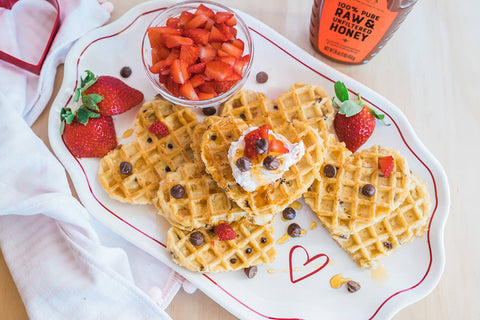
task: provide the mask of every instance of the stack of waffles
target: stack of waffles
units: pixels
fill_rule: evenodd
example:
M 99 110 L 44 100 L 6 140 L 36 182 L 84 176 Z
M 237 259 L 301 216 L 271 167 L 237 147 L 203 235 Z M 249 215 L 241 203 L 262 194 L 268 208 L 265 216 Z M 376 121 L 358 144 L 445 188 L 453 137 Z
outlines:
M 273 262 L 277 254 L 274 244 L 273 217 L 302 195 L 322 224 L 361 267 L 373 267 L 383 256 L 425 232 L 430 210 L 430 204 L 425 184 L 410 171 L 404 158 L 396 151 L 377 146 L 352 154 L 331 134 L 334 115 L 334 108 L 325 90 L 319 86 L 296 83 L 275 101 L 269 100 L 264 94 L 250 91 L 240 91 L 221 106 L 218 116 L 208 116 L 201 123 L 190 109 L 177 106 L 161 99 L 148 102 L 139 110 L 135 123 L 136 140 L 113 150 L 100 161 L 99 179 L 103 187 L 113 199 L 134 204 L 152 203 L 160 214 L 172 224 L 167 235 L 167 247 L 176 263 L 196 272 L 220 272 L 236 270 Z M 227 155 L 232 142 L 238 141 L 246 129 L 266 125 L 275 133 L 283 136 L 291 143 L 304 143 L 305 154 L 277 180 L 249 192 L 236 183 Z M 391 155 L 395 158 L 394 171 L 387 177 L 383 177 L 378 165 L 378 159 Z M 150 125 L 159 120 L 168 127 L 168 135 L 159 135 L 150 131 Z M 226 224 L 233 230 L 235 236 L 226 240 L 217 231 L 217 226 Z M 373 197 L 362 196 L 361 188 L 368 183 L 377 188 Z M 324 168 L 329 163 L 337 169 L 335 177 L 325 177 Z M 120 169 L 129 163 L 130 171 Z

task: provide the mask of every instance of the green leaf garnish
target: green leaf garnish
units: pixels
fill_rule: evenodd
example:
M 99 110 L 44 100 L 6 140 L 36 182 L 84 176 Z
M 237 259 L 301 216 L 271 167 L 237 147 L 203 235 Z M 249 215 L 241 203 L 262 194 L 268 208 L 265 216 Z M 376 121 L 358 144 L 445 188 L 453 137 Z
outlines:
M 92 110 L 99 111 L 97 104 L 103 100 L 103 97 L 97 94 L 90 94 L 85 96 L 83 96 L 82 99 L 83 105 L 87 108 Z
M 85 91 L 97 81 L 98 77 L 97 77 L 89 70 L 85 70 L 86 74 L 85 78 L 81 77 L 80 82 L 81 83 L 80 87 L 75 90 L 75 92 L 73 100 L 74 102 L 78 102 L 81 95 L 82 97 L 82 103 L 83 101 L 83 96 Z
M 340 114 L 343 114 L 347 116 L 345 117 L 350 117 L 354 115 L 359 113 L 363 108 L 363 105 L 356 101 L 351 100 L 348 100 L 344 101 L 339 111 Z
M 384 114 L 380 114 L 375 111 L 374 110 L 369 108 L 369 109 L 371 113 L 375 118 L 380 120 L 385 126 L 390 126 L 391 124 L 385 122 L 385 119 L 384 121 L 385 116 Z
M 348 91 L 344 83 L 339 81 L 337 81 L 334 85 L 335 93 L 340 102 L 343 102 L 349 99 L 349 96 Z
M 81 107 L 77 110 L 76 114 L 78 122 L 79 122 L 85 125 L 88 123 L 88 119 L 93 118 L 98 118 L 100 115 L 86 108 L 82 107 Z
M 339 105 L 335 99 L 335 97 L 332 98 L 332 102 L 333 106 L 337 109 L 340 109 L 341 106 Z
M 60 118 L 62 122 L 65 122 L 69 124 L 72 122 L 75 116 L 74 112 L 73 114 L 70 108 L 62 108 L 60 115 Z

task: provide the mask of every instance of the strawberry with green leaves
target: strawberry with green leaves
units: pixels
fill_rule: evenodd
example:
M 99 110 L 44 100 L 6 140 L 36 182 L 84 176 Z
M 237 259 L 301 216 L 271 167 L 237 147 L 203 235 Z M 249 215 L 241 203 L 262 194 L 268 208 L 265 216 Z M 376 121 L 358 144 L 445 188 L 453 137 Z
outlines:
M 333 97 L 332 102 L 334 106 L 338 111 L 334 119 L 334 128 L 338 138 L 342 142 L 344 142 L 346 146 L 350 151 L 355 152 L 369 139 L 375 129 L 376 119 L 380 120 L 387 126 L 383 120 L 385 115 L 376 113 L 375 111 L 366 106 L 359 95 L 357 100 L 350 100 L 348 91 L 344 83 L 337 81 L 334 86 L 336 96 L 342 104 L 340 106 Z
M 102 115 L 110 116 L 122 113 L 134 107 L 142 102 L 144 98 L 144 96 L 142 92 L 129 86 L 120 79 L 110 76 L 102 76 L 96 77 L 91 71 L 87 70 L 85 78 L 81 78 L 81 87 L 76 89 L 74 97 L 74 102 L 78 102 L 81 96 L 82 103 L 85 107 Z

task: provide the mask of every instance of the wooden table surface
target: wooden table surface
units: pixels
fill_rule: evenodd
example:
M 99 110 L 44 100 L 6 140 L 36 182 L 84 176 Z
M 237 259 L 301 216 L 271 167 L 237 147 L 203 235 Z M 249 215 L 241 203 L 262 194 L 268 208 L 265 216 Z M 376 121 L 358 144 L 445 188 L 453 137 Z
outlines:
M 440 283 L 430 295 L 418 302 L 404 309 L 394 316 L 394 320 L 433 319 L 480 319 L 480 305 L 477 301 L 480 276 L 479 268 L 480 264 L 480 233 L 476 229 L 480 222 L 480 213 L 475 199 L 478 195 L 480 147 L 480 104 L 475 97 L 480 89 L 480 64 L 477 60 L 480 49 L 480 38 L 477 21 L 480 16 L 480 1 L 474 0 L 452 1 L 419 1 L 393 38 L 373 60 L 365 65 L 351 66 L 333 63 L 315 53 L 308 40 L 308 27 L 313 0 L 226 0 L 220 2 L 243 11 L 262 21 L 304 49 L 336 68 L 388 98 L 404 112 L 421 140 L 443 165 L 448 175 L 451 193 L 451 206 L 445 232 L 446 267 Z M 189 319 L 227 320 L 236 318 L 199 291 L 191 295 L 180 291 L 167 310 L 174 320 Z M 0 319 L 28 319 L 21 299 L 2 256 L 0 254 Z M 32 127 L 48 146 L 47 121 L 49 109 L 62 80 L 63 66 L 59 66 L 53 95 L 44 112 Z M 115 20 L 130 8 L 142 1 L 115 0 L 111 21 Z

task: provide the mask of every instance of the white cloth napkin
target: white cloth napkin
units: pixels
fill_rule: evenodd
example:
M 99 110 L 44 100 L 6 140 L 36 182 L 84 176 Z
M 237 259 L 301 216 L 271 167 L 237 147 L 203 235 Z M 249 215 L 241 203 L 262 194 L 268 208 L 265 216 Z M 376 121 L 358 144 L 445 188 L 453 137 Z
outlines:
M 55 157 L 29 127 L 43 110 L 51 96 L 57 65 L 62 63 L 73 42 L 86 32 L 107 22 L 113 6 L 103 0 L 59 0 L 61 16 L 61 25 L 43 66 L 40 77 L 34 75 L 0 60 L 0 155 L 0 247 L 31 319 L 171 319 L 163 310 L 167 306 L 182 284 L 188 289 L 193 287 L 182 277 L 151 256 L 138 249 L 98 223 L 71 194 L 64 169 Z M 25 8 L 30 5 L 52 17 L 50 4 L 46 1 L 32 0 L 21 0 L 10 10 L 0 8 L 0 37 L 1 49 L 8 47 L 10 52 L 27 56 L 32 53 L 24 52 L 18 42 L 29 41 L 24 33 L 21 40 L 16 36 L 23 19 L 33 19 L 25 14 Z M 50 28 L 48 23 L 39 23 L 37 28 Z

